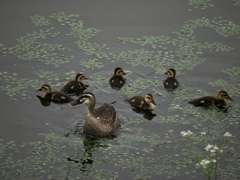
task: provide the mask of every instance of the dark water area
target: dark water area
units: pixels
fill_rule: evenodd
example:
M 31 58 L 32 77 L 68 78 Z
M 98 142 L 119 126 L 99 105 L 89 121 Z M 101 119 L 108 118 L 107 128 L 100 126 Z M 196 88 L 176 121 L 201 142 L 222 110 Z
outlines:
M 43 1 L 28 0 L 23 2 L 10 0 L 0 3 L 0 94 L 2 103 L 1 107 L 0 144 L 0 179 L 177 179 L 240 179 L 240 173 L 240 112 L 240 79 L 240 42 L 240 1 L 192 1 L 141 1 L 137 0 L 127 1 L 94 0 L 84 1 L 61 0 Z M 89 79 L 83 81 L 90 86 L 86 90 L 95 93 L 98 107 L 105 103 L 116 101 L 114 106 L 123 126 L 115 133 L 116 138 L 90 138 L 82 132 L 87 111 L 84 104 L 71 108 L 66 104 L 56 104 L 51 102 L 49 106 L 43 106 L 37 96 L 42 96 L 43 92 L 36 92 L 45 83 L 50 84 L 53 90 L 60 90 L 65 83 L 73 79 L 79 71 Z M 215 108 L 207 109 L 191 106 L 188 101 L 206 95 L 216 96 L 220 90 L 226 90 L 234 101 L 227 101 L 227 113 Z M 135 112 L 125 99 L 135 95 L 144 95 L 151 92 L 158 107 L 152 111 L 154 115 Z M 108 82 L 112 75 L 115 67 L 122 67 L 125 72 L 126 83 L 121 90 L 113 90 Z M 165 73 L 170 67 L 177 70 L 176 77 L 180 83 L 180 87 L 170 93 L 165 89 L 162 82 L 166 77 Z M 193 132 L 183 137 L 180 132 L 189 130 Z M 206 150 L 208 144 L 212 144 L 214 153 Z M 233 136 L 226 136 L 227 131 Z

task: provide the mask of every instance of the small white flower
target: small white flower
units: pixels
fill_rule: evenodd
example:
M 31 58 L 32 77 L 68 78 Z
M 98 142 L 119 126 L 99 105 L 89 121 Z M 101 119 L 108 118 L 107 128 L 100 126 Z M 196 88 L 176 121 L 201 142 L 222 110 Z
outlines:
M 217 162 L 216 159 L 213 159 L 212 162 L 215 163 Z
M 215 149 L 211 149 L 210 151 L 211 153 L 215 153 L 217 151 Z
M 205 148 L 206 151 L 208 151 L 214 146 L 209 144 L 208 144 Z
M 201 132 L 201 135 L 206 135 L 206 132 Z
M 188 132 L 182 131 L 180 133 L 183 137 L 192 135 L 193 134 L 190 130 L 186 131 Z
M 209 160 L 203 159 L 199 164 L 204 168 L 208 167 L 206 166 L 211 162 Z
M 227 131 L 224 135 L 224 137 L 231 137 L 233 135 L 231 134 L 228 132 Z
M 214 150 L 218 150 L 219 149 L 215 144 L 213 148 Z

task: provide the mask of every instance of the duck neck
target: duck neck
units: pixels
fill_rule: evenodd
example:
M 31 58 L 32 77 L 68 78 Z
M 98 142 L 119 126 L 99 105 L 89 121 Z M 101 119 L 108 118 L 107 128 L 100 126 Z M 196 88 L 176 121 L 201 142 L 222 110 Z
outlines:
M 90 115 L 94 115 L 94 111 L 95 103 L 90 103 L 88 106 L 88 114 Z

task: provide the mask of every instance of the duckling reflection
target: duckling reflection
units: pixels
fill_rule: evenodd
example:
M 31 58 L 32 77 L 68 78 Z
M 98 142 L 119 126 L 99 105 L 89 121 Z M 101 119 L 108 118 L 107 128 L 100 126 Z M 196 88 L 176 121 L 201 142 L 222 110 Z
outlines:
M 41 96 L 37 95 L 37 97 L 40 101 L 42 106 L 46 107 L 50 105 L 51 104 L 51 100 L 45 98 Z
M 143 117 L 148 120 L 151 120 L 157 115 L 151 112 L 153 111 L 149 110 L 145 110 L 137 108 L 132 108 L 133 111 L 140 114 L 143 114 Z

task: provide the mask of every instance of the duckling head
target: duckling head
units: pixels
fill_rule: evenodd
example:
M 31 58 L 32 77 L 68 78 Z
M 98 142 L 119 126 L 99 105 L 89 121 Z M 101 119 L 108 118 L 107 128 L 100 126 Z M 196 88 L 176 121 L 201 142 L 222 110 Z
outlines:
M 79 98 L 75 101 L 67 105 L 70 106 L 74 106 L 80 104 L 84 104 L 88 106 L 93 105 L 95 105 L 95 101 L 96 102 L 94 94 L 90 92 L 83 92 L 85 93 L 81 94 Z
M 46 84 L 45 84 L 41 86 L 42 87 L 37 90 L 38 91 L 43 91 L 44 92 L 44 96 L 50 93 L 51 93 L 51 89 L 50 85 Z
M 114 71 L 114 75 L 122 75 L 120 76 L 126 75 L 126 74 L 121 67 L 116 67 Z
M 218 94 L 218 98 L 221 100 L 226 100 L 227 99 L 233 101 L 233 99 L 229 96 L 227 92 L 223 90 L 221 90 Z
M 81 82 L 86 79 L 87 79 L 82 73 L 78 73 L 77 75 L 76 73 L 75 81 L 80 82 Z
M 150 106 L 151 109 L 155 109 L 156 105 L 156 104 L 151 93 L 145 95 L 145 99 L 146 103 Z
M 176 75 L 176 70 L 172 68 L 170 69 L 166 72 L 163 74 L 165 74 L 169 77 L 175 77 Z

